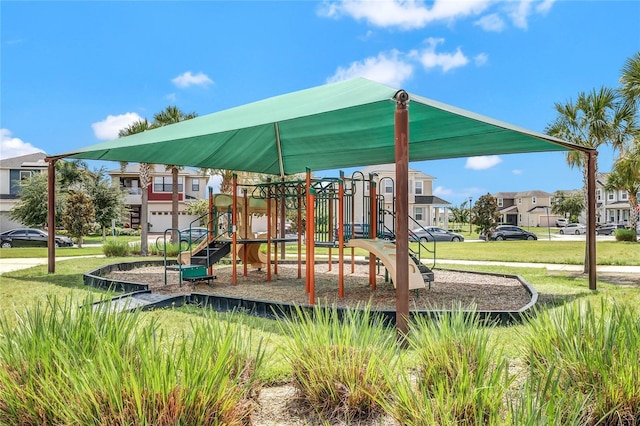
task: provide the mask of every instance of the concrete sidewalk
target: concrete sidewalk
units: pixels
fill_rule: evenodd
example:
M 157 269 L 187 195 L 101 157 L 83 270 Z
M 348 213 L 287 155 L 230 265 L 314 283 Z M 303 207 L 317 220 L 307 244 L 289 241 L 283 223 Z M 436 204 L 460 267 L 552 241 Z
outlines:
M 501 266 L 531 268 L 545 268 L 551 271 L 558 271 L 579 272 L 583 271 L 583 265 L 576 265 L 537 263 L 511 262 L 485 261 L 437 259 L 436 264 L 437 268 L 446 265 L 482 265 Z M 47 265 L 47 258 L 15 258 L 11 259 L 0 259 L 0 274 L 41 265 Z M 620 273 L 635 273 L 640 274 L 640 266 L 602 265 L 597 265 L 597 272 Z M 86 257 L 104 257 L 104 255 L 92 256 L 57 257 L 56 261 L 81 258 Z M 362 256 L 360 260 L 365 260 Z
M 0 258 L 0 274 L 13 271 L 30 268 L 36 266 L 47 265 L 48 261 L 48 258 Z M 80 256 L 60 257 L 56 257 L 56 262 L 65 260 L 74 259 L 86 258 L 93 257 L 106 257 L 103 255 L 94 255 L 92 256 Z

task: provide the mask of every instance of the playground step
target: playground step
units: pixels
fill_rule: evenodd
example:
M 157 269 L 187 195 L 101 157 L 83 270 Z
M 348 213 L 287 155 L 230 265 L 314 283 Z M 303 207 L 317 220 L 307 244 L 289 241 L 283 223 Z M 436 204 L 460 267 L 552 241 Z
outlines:
M 217 262 L 230 253 L 231 249 L 231 242 L 227 241 L 213 241 L 206 247 L 191 256 L 191 265 L 200 265 L 209 266 Z
M 177 297 L 176 296 L 156 294 L 148 292 L 142 292 L 140 293 L 134 293 L 121 297 L 117 297 L 111 300 L 107 300 L 100 302 L 96 302 L 94 305 L 94 309 L 102 308 L 106 306 L 106 309 L 118 312 L 127 312 L 139 309 L 143 310 L 160 307 L 164 307 L 176 304 L 176 300 L 181 304 L 179 301 L 185 297 L 181 296 Z

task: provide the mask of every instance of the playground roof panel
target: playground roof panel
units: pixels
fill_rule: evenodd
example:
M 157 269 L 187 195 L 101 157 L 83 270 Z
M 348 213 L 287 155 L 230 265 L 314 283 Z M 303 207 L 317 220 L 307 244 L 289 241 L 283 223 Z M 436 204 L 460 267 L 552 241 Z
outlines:
M 270 98 L 126 137 L 90 146 L 52 157 L 178 165 L 287 175 L 304 172 L 306 168 L 316 171 L 395 162 L 394 137 L 394 117 L 396 89 L 361 78 L 350 80 L 316 87 Z M 410 94 L 409 109 L 409 160 L 416 161 L 498 154 L 589 149 L 415 95 Z

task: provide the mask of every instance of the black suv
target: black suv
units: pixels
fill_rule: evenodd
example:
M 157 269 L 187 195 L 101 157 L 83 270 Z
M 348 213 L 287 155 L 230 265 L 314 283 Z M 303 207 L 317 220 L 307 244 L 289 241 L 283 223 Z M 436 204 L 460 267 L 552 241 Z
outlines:
M 479 239 L 488 240 L 494 240 L 498 241 L 505 240 L 537 240 L 536 234 L 532 233 L 521 228 L 516 226 L 510 225 L 501 225 L 492 230 L 486 235 L 481 235 Z
M 604 224 L 606 225 L 601 225 L 596 228 L 596 235 L 613 235 L 615 234 L 617 229 L 625 229 L 625 226 L 620 224 Z

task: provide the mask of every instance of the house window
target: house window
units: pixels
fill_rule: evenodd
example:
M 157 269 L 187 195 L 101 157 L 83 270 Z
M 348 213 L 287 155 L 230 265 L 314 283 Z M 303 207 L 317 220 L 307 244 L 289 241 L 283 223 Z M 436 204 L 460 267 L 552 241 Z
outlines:
M 621 200 L 627 200 L 628 198 L 628 193 L 626 191 L 622 191 L 624 192 L 621 192 Z
M 200 181 L 198 178 L 194 178 L 193 180 L 192 178 L 192 191 L 195 192 L 199 192 L 200 190 Z
M 607 196 L 608 200 L 613 201 L 614 199 L 614 193 L 612 191 L 608 191 Z
M 497 203 L 498 203 L 498 207 L 503 207 L 503 200 L 502 198 L 498 198 Z
M 415 207 L 414 210 L 414 219 L 417 221 L 423 221 L 424 219 L 424 208 L 422 207 Z
M 596 198 L 599 202 L 600 201 L 602 197 L 601 196 L 601 191 L 602 190 L 598 189 L 596 191 Z
M 162 192 L 172 192 L 172 178 L 163 176 L 153 177 L 153 189 L 155 193 Z M 182 179 L 180 176 L 178 179 L 178 193 L 183 191 Z
M 537 197 L 533 196 L 535 197 L 532 197 L 532 204 L 537 204 Z
M 522 204 L 522 198 L 520 197 L 517 202 L 518 204 Z
M 423 193 L 423 182 L 421 181 L 415 181 L 415 195 L 422 195 Z
M 385 179 L 385 193 L 390 194 L 394 193 L 393 192 L 393 182 L 391 179 L 387 179 L 386 181 Z

